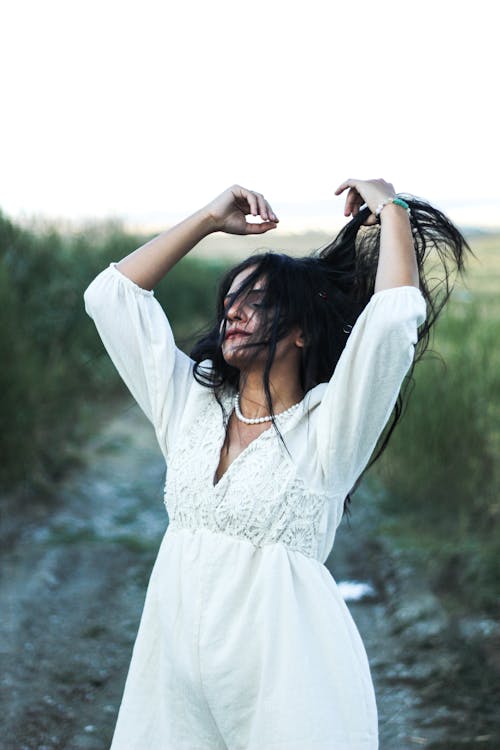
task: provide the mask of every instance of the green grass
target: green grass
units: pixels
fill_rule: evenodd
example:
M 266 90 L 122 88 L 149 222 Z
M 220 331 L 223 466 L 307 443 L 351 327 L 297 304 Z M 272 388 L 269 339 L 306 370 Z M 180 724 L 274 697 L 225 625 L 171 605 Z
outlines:
M 78 457 L 78 446 L 92 428 L 96 402 L 106 403 L 113 395 L 127 393 L 104 350 L 93 323 L 84 311 L 83 292 L 94 277 L 112 261 L 118 261 L 149 238 L 129 235 L 116 222 L 91 226 L 76 234 L 64 235 L 48 225 L 33 232 L 17 226 L 0 213 L 0 413 L 0 491 L 24 487 L 27 494 L 50 492 L 52 485 Z M 211 318 L 216 282 L 226 265 L 222 261 L 185 258 L 154 291 L 167 313 L 179 345 L 186 349 L 194 340 L 187 338 Z
M 381 479 L 386 490 L 381 506 L 383 513 L 382 529 L 425 569 L 437 589 L 453 608 L 483 609 L 495 614 L 499 591 L 498 581 L 500 497 L 500 351 L 498 345 L 500 329 L 500 309 L 497 290 L 500 273 L 498 239 L 487 238 L 473 246 L 480 260 L 472 262 L 465 284 L 459 284 L 437 325 L 432 350 L 415 369 L 415 386 L 407 411 L 382 459 L 374 468 L 374 473 Z

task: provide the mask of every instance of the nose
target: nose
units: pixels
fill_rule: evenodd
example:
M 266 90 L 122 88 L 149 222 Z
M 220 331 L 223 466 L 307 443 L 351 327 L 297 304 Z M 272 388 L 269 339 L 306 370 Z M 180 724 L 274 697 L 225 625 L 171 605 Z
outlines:
M 235 298 L 228 306 L 226 310 L 226 318 L 229 320 L 240 320 L 245 317 L 245 308 L 244 304 L 241 299 Z

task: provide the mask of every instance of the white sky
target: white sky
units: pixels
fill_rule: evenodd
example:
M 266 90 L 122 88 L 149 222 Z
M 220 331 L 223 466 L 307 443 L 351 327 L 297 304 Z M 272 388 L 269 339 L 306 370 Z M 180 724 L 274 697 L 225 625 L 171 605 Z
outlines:
M 114 216 L 133 222 L 168 224 L 197 209 L 234 182 L 264 193 L 281 220 L 280 229 L 326 224 L 341 219 L 343 200 L 333 196 L 336 186 L 347 177 L 385 177 L 398 190 L 426 197 L 462 224 L 500 225 L 499 95 L 498 31 L 493 0 L 357 1 L 338 3 L 333 0 L 200 1 L 116 0 L 15 0 L 3 8 L 0 59 L 3 81 L 0 150 L 0 208 L 13 218 L 38 215 L 73 219 Z

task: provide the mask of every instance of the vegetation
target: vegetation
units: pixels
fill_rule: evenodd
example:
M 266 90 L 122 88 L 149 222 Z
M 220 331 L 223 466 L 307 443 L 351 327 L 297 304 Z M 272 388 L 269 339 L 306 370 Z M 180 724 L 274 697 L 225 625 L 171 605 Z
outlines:
M 124 389 L 96 333 L 93 323 L 84 311 L 83 292 L 93 278 L 112 261 L 117 261 L 148 239 L 129 235 L 116 222 L 91 226 L 76 234 L 65 234 L 49 226 L 34 231 L 20 228 L 0 213 L 0 356 L 2 363 L 0 374 L 0 454 L 0 486 L 2 490 L 23 487 L 28 493 L 35 489 L 39 493 L 64 471 L 68 464 L 78 459 L 78 445 L 88 432 L 96 401 L 106 403 L 114 395 L 122 394 Z M 154 292 L 168 313 L 180 345 L 189 346 L 188 332 L 202 325 L 211 315 L 215 286 L 224 265 L 220 262 L 203 263 L 186 257 Z
M 498 345 L 500 306 L 498 295 L 500 260 L 497 238 L 485 236 L 471 239 L 478 261 L 472 262 L 464 284 L 459 284 L 436 327 L 432 350 L 416 368 L 414 377 L 415 385 L 406 413 L 390 444 L 373 473 L 382 483 L 384 490 L 381 496 L 382 525 L 379 530 L 389 534 L 420 566 L 452 608 L 460 601 L 467 602 L 467 606 L 489 610 L 494 614 L 494 601 L 498 602 L 498 561 L 500 557 L 500 539 L 498 532 L 500 508 L 500 352 Z
M 498 290 L 500 259 L 497 236 L 470 237 L 479 261 L 472 263 L 463 285 L 458 285 L 437 326 L 432 352 L 416 367 L 414 390 L 406 413 L 382 459 L 375 466 L 370 475 L 384 487 L 380 502 L 381 532 L 388 534 L 406 553 L 415 558 L 443 595 L 459 592 L 461 600 L 492 613 L 497 594 L 496 567 L 500 554 L 500 539 L 497 532 L 500 507 L 500 351 L 497 345 L 500 317 Z M 27 231 L 0 214 L 0 415 L 0 483 L 4 492 L 14 488 L 40 492 L 78 458 L 78 446 L 94 425 L 95 403 L 105 404 L 113 397 L 125 391 L 83 307 L 83 291 L 98 272 L 142 244 L 147 238 L 127 234 L 118 223 L 89 226 L 78 233 L 67 234 L 50 227 Z M 223 261 L 202 261 L 189 257 L 176 266 L 154 293 L 167 311 L 179 345 L 187 351 L 193 341 L 187 337 L 211 318 L 216 283 L 226 265 Z

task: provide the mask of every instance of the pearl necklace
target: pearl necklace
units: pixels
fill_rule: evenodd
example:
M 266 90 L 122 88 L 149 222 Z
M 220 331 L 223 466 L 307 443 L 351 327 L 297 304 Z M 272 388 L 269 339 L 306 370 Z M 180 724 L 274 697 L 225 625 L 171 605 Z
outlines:
M 234 398 L 234 407 L 235 413 L 238 419 L 246 424 L 256 424 L 265 422 L 273 420 L 271 415 L 255 418 L 247 418 L 243 416 L 240 410 L 239 403 L 239 394 L 237 393 Z M 286 410 L 276 415 L 275 414 L 275 418 L 282 418 L 290 414 L 296 410 L 300 405 L 303 402 L 301 401 L 290 407 Z

